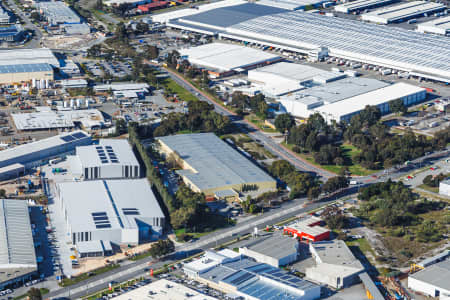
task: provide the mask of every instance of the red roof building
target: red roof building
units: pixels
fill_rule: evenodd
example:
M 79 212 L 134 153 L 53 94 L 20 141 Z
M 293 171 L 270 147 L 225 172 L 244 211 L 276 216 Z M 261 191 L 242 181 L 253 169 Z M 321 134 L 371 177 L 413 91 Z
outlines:
M 140 5 L 138 5 L 137 9 L 143 13 L 146 13 L 152 10 L 157 9 L 163 8 L 167 6 L 169 2 L 167 1 L 156 1 L 151 3 Z
M 330 235 L 330 231 L 320 225 L 322 221 L 321 219 L 313 216 L 309 216 L 298 221 L 297 223 L 286 226 L 283 231 L 284 233 L 314 242 L 325 240 L 329 239 Z

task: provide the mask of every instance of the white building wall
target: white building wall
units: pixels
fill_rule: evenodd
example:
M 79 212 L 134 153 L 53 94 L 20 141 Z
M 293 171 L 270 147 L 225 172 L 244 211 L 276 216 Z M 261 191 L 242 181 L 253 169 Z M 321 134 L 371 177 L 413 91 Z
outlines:
M 447 290 L 441 289 L 433 285 L 414 278 L 412 277 L 408 277 L 408 288 L 409 288 L 415 291 L 423 293 L 430 296 L 435 297 L 437 293 L 435 292 L 439 291 L 441 300 L 450 298 L 450 290 Z
M 139 230 L 137 229 L 122 229 L 121 232 L 121 238 L 122 244 L 130 244 L 137 245 L 139 242 Z
M 439 185 L 439 194 L 443 195 L 450 196 L 450 184 L 443 182 L 442 181 Z
M 243 247 L 244 248 L 239 248 L 239 253 L 253 258 L 257 261 L 263 263 L 265 263 L 278 268 L 280 266 L 280 262 L 278 259 L 268 256 L 262 254 L 251 250 L 247 248 Z

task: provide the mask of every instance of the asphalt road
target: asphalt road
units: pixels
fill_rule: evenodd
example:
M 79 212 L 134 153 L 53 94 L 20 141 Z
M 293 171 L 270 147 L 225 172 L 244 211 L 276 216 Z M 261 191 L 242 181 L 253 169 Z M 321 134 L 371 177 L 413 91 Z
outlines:
M 311 164 L 301 159 L 289 150 L 279 144 L 248 122 L 218 104 L 200 90 L 196 88 L 179 75 L 167 69 L 166 69 L 172 79 L 184 88 L 193 94 L 196 95 L 199 100 L 208 102 L 214 106 L 216 112 L 229 117 L 232 122 L 254 139 L 262 142 L 267 150 L 280 157 L 288 161 L 301 171 L 312 172 L 325 179 L 336 176 L 334 174 Z

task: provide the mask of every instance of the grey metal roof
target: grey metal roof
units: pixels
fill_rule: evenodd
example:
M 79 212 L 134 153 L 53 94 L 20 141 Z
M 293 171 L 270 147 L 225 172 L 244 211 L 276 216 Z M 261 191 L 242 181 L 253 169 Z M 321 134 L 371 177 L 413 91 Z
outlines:
M 88 253 L 99 252 L 112 251 L 112 246 L 110 241 L 98 240 L 94 240 L 92 241 L 78 242 L 76 245 L 77 249 L 79 253 Z
M 11 273 L 10 269 L 14 270 L 13 278 L 25 271 L 27 273 L 37 269 L 36 257 L 34 247 L 27 201 L 23 200 L 0 199 L 0 271 Z M 0 282 L 11 278 L 0 272 Z
M 412 70 L 446 77 L 450 79 L 450 44 L 447 37 L 427 35 L 409 30 L 365 23 L 359 21 L 333 17 L 329 17 L 316 14 L 298 11 L 264 16 L 240 23 L 227 28 L 227 33 L 267 40 L 271 40 L 276 43 L 281 43 L 296 47 L 313 49 L 321 46 L 328 47 L 331 55 L 342 56 L 351 59 L 370 62 L 374 64 L 386 65 L 403 70 Z
M 446 290 L 450 290 L 450 258 L 441 262 L 432 265 L 416 273 L 409 275 L 410 277 Z
M 298 242 L 296 239 L 282 235 L 281 231 L 269 234 L 247 240 L 242 243 L 239 247 L 244 247 L 255 252 L 268 256 L 273 258 L 280 259 L 293 254 L 297 253 Z
M 199 23 L 213 23 L 217 26 L 226 27 L 261 16 L 279 13 L 288 11 L 284 9 L 251 3 L 247 3 L 239 5 L 224 7 L 211 10 L 201 13 L 181 18 L 183 21 Z
M 47 63 L 40 63 L 36 64 L 28 64 L 8 65 L 0 65 L 0 73 L 22 73 L 41 72 L 46 71 L 50 72 L 53 71 L 52 67 Z
M 200 277 L 217 283 L 223 282 L 234 287 L 240 292 L 251 296 L 257 299 L 274 300 L 282 299 L 286 300 L 303 299 L 303 293 L 309 290 L 319 288 L 315 284 L 292 275 L 285 271 L 271 266 L 267 264 L 255 262 L 247 258 L 221 264 L 204 273 L 199 274 Z M 298 291 L 294 292 L 295 288 Z
M 147 180 L 147 179 L 118 180 L 101 180 L 78 182 L 65 182 L 58 185 L 64 206 L 67 213 L 67 219 L 71 227 L 73 232 L 79 232 L 101 230 L 96 225 L 92 214 L 100 213 L 104 214 L 109 221 L 110 225 L 109 229 L 133 229 L 137 228 L 136 219 L 146 222 L 151 224 L 150 218 L 164 218 L 164 215 L 153 193 Z M 125 214 L 126 209 L 136 210 L 139 214 Z
M 426 267 L 434 263 L 442 260 L 450 256 L 450 250 L 447 250 L 432 257 L 427 258 L 418 263 L 418 265 L 422 267 Z
M 177 172 L 181 175 L 185 176 L 202 190 L 238 184 L 274 181 L 274 179 L 230 146 L 224 142 L 212 133 L 200 133 L 196 134 L 188 134 L 160 137 L 159 140 L 169 147 L 172 151 L 176 151 L 181 158 L 197 172 L 195 173 L 189 170 L 181 170 Z
M 79 158 L 81 163 L 83 167 L 92 167 L 101 166 L 107 164 L 116 164 L 132 166 L 138 166 L 139 164 L 131 148 L 131 147 L 126 139 L 101 139 L 98 145 L 81 146 L 76 148 L 76 153 Z M 104 160 L 100 158 L 99 151 L 103 151 L 100 153 L 105 153 Z M 113 152 L 114 156 L 111 156 Z M 115 156 L 116 160 L 113 159 Z
M 315 250 L 321 262 L 334 265 L 349 267 L 357 269 L 365 269 L 361 263 L 353 254 L 344 241 L 340 240 L 333 240 L 331 241 L 323 241 L 312 243 L 311 245 Z
M 377 300 L 383 300 L 385 299 L 383 295 L 382 295 L 380 291 L 376 286 L 373 281 L 370 277 L 367 272 L 362 272 L 364 273 L 359 274 L 359 277 L 363 283 L 366 289 L 369 291 L 373 298 L 370 299 Z
M 89 144 L 91 140 L 90 136 L 86 133 L 82 131 L 75 131 L 73 132 L 69 132 L 47 138 L 37 141 L 10 148 L 5 150 L 0 151 L 0 168 L 11 164 L 13 164 L 7 161 L 14 160 L 14 163 L 20 163 L 24 164 L 29 162 L 26 157 L 34 153 L 43 152 L 50 149 L 60 146 L 66 145 L 66 152 L 74 149 L 68 148 L 74 144 Z M 46 158 L 41 156 L 35 159 L 41 158 L 42 159 Z
M 26 64 L 47 63 L 55 67 L 59 67 L 61 65 L 50 49 L 44 48 L 38 48 L 34 49 L 4 49 L 0 50 L 0 65 L 9 65 Z

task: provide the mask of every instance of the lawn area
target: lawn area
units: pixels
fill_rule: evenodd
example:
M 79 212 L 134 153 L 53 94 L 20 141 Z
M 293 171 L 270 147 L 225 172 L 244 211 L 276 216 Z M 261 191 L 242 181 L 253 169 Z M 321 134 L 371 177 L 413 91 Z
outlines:
M 368 242 L 365 238 L 360 238 L 362 239 L 358 239 L 346 242 L 347 245 L 350 246 L 358 246 L 362 253 L 369 253 L 374 257 L 376 257 L 376 255 L 374 251 Z
M 424 190 L 435 193 L 439 193 L 439 187 L 431 187 L 425 184 L 422 184 L 417 187 L 423 189 L 424 189 Z
M 254 114 L 249 114 L 244 117 L 245 119 L 255 125 L 263 131 L 269 133 L 277 133 L 278 131 L 266 125 L 265 126 L 264 120 L 262 120 L 257 116 Z
M 201 237 L 209 234 L 221 228 L 218 228 L 211 231 L 188 233 L 187 234 L 185 228 L 180 228 L 182 229 L 175 230 L 174 232 L 177 237 L 177 241 L 178 240 L 178 236 L 182 234 L 186 234 L 186 235 L 190 236 L 191 239 L 197 239 Z M 182 242 L 181 240 L 180 242 Z
M 76 277 L 68 278 L 64 278 L 60 284 L 61 286 L 66 287 L 77 283 L 87 279 L 93 276 L 99 275 L 105 273 L 109 271 L 117 268 L 121 265 L 118 264 L 114 264 L 116 265 L 112 265 L 106 266 L 90 272 L 82 274 Z
M 342 168 L 347 167 L 349 171 L 352 175 L 361 176 L 366 176 L 371 174 L 377 172 L 376 170 L 372 170 L 364 168 L 359 164 L 353 164 L 353 162 L 349 165 L 345 166 L 333 165 L 321 165 L 315 162 L 314 158 L 313 158 L 312 154 L 308 153 L 296 153 L 296 155 L 311 163 L 312 164 L 322 168 L 330 172 L 338 174 Z M 347 158 L 351 160 L 351 156 L 361 151 L 354 146 L 349 144 L 345 144 L 340 147 L 343 149 L 344 154 Z M 293 145 L 287 144 L 283 142 L 282 144 L 289 149 L 292 150 Z
M 182 100 L 187 102 L 192 101 L 197 101 L 198 99 L 192 94 L 177 83 L 170 78 L 167 78 L 163 83 L 165 87 L 168 92 L 177 94 L 178 98 Z

